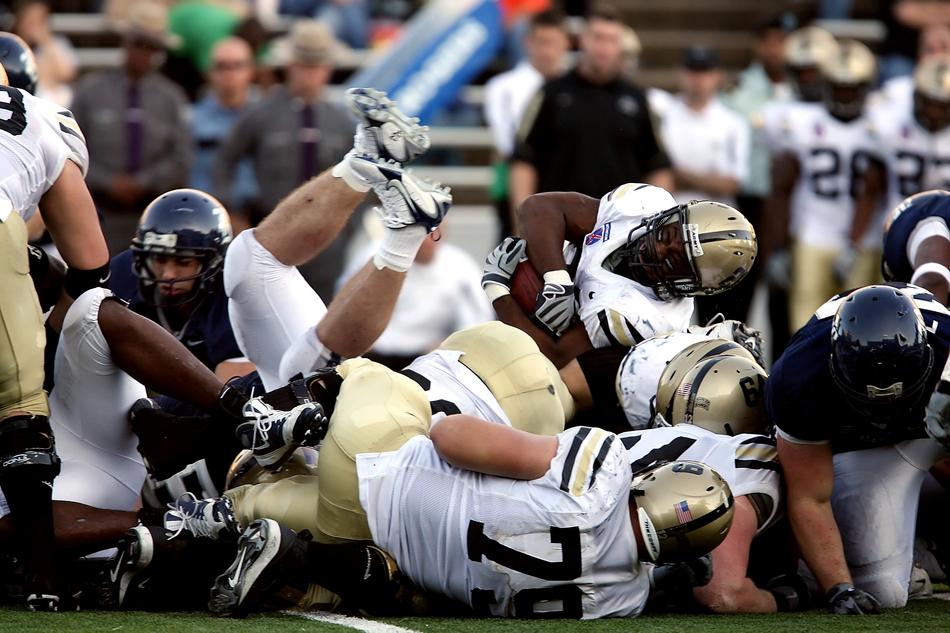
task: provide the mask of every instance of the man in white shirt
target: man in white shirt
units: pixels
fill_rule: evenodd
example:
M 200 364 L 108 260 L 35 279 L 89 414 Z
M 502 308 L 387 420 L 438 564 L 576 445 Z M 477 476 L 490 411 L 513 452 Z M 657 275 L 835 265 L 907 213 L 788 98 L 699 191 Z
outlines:
M 669 102 L 663 113 L 660 123 L 660 136 L 673 165 L 675 190 L 671 192 L 679 205 L 693 200 L 709 199 L 735 206 L 737 191 L 747 175 L 751 139 L 749 127 L 742 117 L 723 105 L 717 95 L 723 80 L 718 54 L 712 49 L 695 46 L 685 50 L 679 74 L 680 94 Z M 700 299 L 697 303 L 700 322 L 705 322 L 718 312 L 730 312 L 728 308 L 733 302 L 730 294 L 712 299 Z
M 508 205 L 507 178 L 507 161 L 514 148 L 515 137 L 523 115 L 531 99 L 546 80 L 559 75 L 565 70 L 569 40 L 563 17 L 558 11 L 542 11 L 532 17 L 524 41 L 526 58 L 510 70 L 494 77 L 486 84 L 485 93 L 484 116 L 492 132 L 493 141 L 497 156 L 495 184 L 492 189 L 492 196 L 499 214 L 502 236 L 512 234 L 512 220 Z

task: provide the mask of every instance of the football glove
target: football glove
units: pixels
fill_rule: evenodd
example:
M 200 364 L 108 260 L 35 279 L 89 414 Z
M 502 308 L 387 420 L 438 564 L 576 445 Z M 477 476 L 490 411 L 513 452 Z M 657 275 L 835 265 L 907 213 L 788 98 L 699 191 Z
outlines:
M 811 608 L 816 598 L 820 597 L 820 590 L 814 582 L 798 573 L 786 573 L 775 577 L 768 581 L 765 588 L 774 596 L 779 612 L 798 611 L 806 610 Z
M 482 287 L 492 300 L 510 292 L 511 278 L 518 264 L 526 258 L 526 241 L 520 238 L 508 236 L 490 252 L 485 261 L 481 283 Z
M 925 410 L 925 419 L 926 431 L 929 436 L 946 448 L 950 448 L 950 383 L 941 380 L 936 390 L 931 396 Z
M 747 349 L 761 366 L 765 367 L 763 356 L 763 338 L 760 331 L 738 320 L 730 319 L 716 324 L 704 327 L 696 326 L 690 326 L 687 331 L 703 334 L 707 336 L 721 338 L 733 341 Z
M 711 557 L 709 554 L 689 561 L 658 565 L 653 569 L 652 580 L 654 590 L 658 592 L 669 592 L 674 593 L 706 585 L 710 582 L 713 572 L 713 565 Z
M 881 606 L 878 600 L 872 595 L 847 583 L 840 583 L 830 588 L 826 593 L 827 602 L 830 610 L 833 614 L 848 615 L 881 614 Z
M 563 270 L 546 272 L 543 276 L 545 283 L 538 295 L 534 311 L 534 317 L 556 336 L 560 336 L 570 325 L 575 315 L 576 311 L 574 292 L 575 287 L 568 273 Z
M 790 257 L 787 251 L 783 249 L 772 253 L 767 262 L 765 270 L 765 276 L 769 285 L 777 288 L 788 289 L 791 285 L 791 264 Z
M 857 250 L 849 245 L 842 249 L 835 259 L 832 266 L 832 272 L 834 280 L 840 285 L 844 285 L 852 271 L 859 254 Z

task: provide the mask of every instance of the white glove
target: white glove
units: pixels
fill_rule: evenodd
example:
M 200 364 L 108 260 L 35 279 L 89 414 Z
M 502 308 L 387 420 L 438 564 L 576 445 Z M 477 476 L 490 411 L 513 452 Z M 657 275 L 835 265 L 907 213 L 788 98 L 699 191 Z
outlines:
M 790 257 L 787 251 L 783 249 L 772 253 L 767 262 L 765 272 L 765 276 L 769 285 L 785 289 L 791 288 L 791 264 Z
M 518 264 L 526 259 L 526 241 L 520 238 L 508 236 L 490 252 L 485 261 L 481 283 L 483 289 L 492 301 L 503 295 L 510 293 L 511 278 Z
M 760 331 L 738 320 L 726 320 L 711 326 L 690 326 L 687 331 L 703 334 L 707 336 L 721 338 L 733 341 L 748 350 L 759 364 L 764 367 L 764 360 L 762 356 L 763 348 L 763 338 Z
M 539 293 L 535 306 L 534 317 L 558 337 L 571 324 L 576 312 L 574 292 L 574 284 L 566 270 L 546 272 L 543 277 L 545 284 Z
M 842 285 L 848 280 L 859 254 L 857 250 L 852 246 L 848 245 L 838 254 L 832 266 L 832 273 L 835 280 L 839 285 Z
M 939 389 L 950 390 L 950 383 L 941 381 L 937 391 L 932 394 L 925 410 L 925 417 L 926 431 L 929 436 L 946 448 L 950 449 L 950 394 L 944 392 Z

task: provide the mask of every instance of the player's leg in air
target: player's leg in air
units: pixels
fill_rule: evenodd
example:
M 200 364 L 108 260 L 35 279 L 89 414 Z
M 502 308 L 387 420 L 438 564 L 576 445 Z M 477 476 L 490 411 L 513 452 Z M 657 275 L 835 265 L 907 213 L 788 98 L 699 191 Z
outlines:
M 239 345 L 257 366 L 266 389 L 277 388 L 296 373 L 310 371 L 365 352 L 387 325 L 404 277 L 426 235 L 438 226 L 452 202 L 447 191 L 404 172 L 403 165 L 428 149 L 427 129 L 405 115 L 383 93 L 369 89 L 353 89 L 346 94 L 349 106 L 360 120 L 353 148 L 338 165 L 293 191 L 256 229 L 242 233 L 229 248 L 225 266 L 225 287 L 230 299 L 229 310 Z M 385 233 L 381 246 L 371 261 L 340 291 L 329 310 L 295 268 L 321 252 L 337 235 L 371 188 L 382 201 L 381 215 Z

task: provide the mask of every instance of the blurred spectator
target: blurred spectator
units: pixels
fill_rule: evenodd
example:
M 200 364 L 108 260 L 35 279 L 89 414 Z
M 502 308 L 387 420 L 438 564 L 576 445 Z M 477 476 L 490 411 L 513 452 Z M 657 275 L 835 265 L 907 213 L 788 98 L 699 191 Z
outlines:
M 328 23 L 337 38 L 353 48 L 362 49 L 367 48 L 369 24 L 369 0 L 279 0 L 279 12 L 284 15 L 313 18 Z
M 530 54 L 527 50 L 526 36 L 531 27 L 534 16 L 553 10 L 551 0 L 498 0 L 502 13 L 503 25 L 507 33 L 505 49 L 507 58 L 511 63 L 517 64 Z
M 718 54 L 709 48 L 696 46 L 685 50 L 679 74 L 680 94 L 670 102 L 659 124 L 660 136 L 672 162 L 675 188 L 671 192 L 678 203 L 683 204 L 692 200 L 709 199 L 735 205 L 740 184 L 746 176 L 750 146 L 750 130 L 742 117 L 724 106 L 716 97 L 724 79 Z M 696 305 L 699 322 L 706 323 L 721 311 L 727 319 L 745 319 L 751 297 L 750 293 L 730 291 L 713 297 L 697 297 Z
M 23 39 L 32 49 L 37 62 L 39 77 L 36 95 L 49 100 L 68 108 L 72 98 L 71 82 L 75 79 L 77 71 L 77 59 L 71 43 L 66 38 L 52 33 L 49 22 L 50 7 L 45 0 L 23 0 L 15 5 L 14 20 L 12 31 Z
M 415 357 L 432 351 L 449 335 L 458 330 L 494 319 L 494 312 L 487 297 L 481 288 L 481 266 L 460 248 L 438 239 L 438 234 L 434 234 L 424 241 L 406 277 L 390 322 L 367 356 L 397 371 L 409 364 Z M 360 270 L 375 249 L 375 245 L 355 258 L 338 283 L 338 288 Z
M 212 53 L 209 75 L 209 92 L 193 108 L 191 126 L 195 150 L 195 159 L 191 171 L 190 186 L 230 201 L 232 225 L 244 227 L 248 222 L 248 204 L 257 198 L 258 188 L 250 158 L 238 163 L 229 191 L 216 191 L 213 185 L 212 174 L 217 153 L 240 114 L 257 100 L 258 94 L 252 84 L 254 65 L 251 48 L 244 40 L 234 37 L 230 37 L 218 42 Z
M 266 215 L 287 194 L 302 183 L 338 162 L 352 146 L 354 125 L 342 108 L 322 99 L 324 88 L 332 73 L 333 36 L 324 24 L 310 20 L 299 20 L 293 26 L 289 40 L 290 60 L 286 67 L 286 83 L 275 87 L 240 115 L 219 151 L 213 174 L 214 191 L 229 192 L 237 168 L 243 159 L 251 157 L 260 190 L 261 208 Z M 319 257 L 300 268 L 304 276 L 325 301 L 329 301 L 342 268 L 343 253 L 350 234 L 344 231 Z M 251 216 L 251 225 L 257 224 L 264 215 Z M 229 199 L 224 206 L 231 207 Z
M 633 28 L 626 26 L 621 38 L 621 44 L 624 61 L 621 73 L 624 78 L 631 82 L 635 81 L 639 68 L 639 61 L 642 50 L 642 44 L 637 34 Z
M 920 30 L 930 26 L 950 25 L 950 3 L 940 1 L 920 0 L 888 0 L 880 3 L 879 18 L 884 24 L 886 29 L 886 37 L 879 51 L 879 79 L 882 84 L 891 78 L 913 74 L 915 56 L 918 54 L 918 39 Z
M 163 70 L 168 76 L 181 85 L 192 100 L 196 98 L 210 69 L 212 52 L 216 44 L 224 38 L 235 35 L 247 40 L 254 51 L 262 42 L 246 35 L 249 26 L 263 30 L 256 18 L 250 14 L 248 3 L 238 0 L 185 0 L 174 5 L 169 12 L 169 29 L 178 39 L 178 44 L 171 52 Z
M 515 209 L 527 195 L 544 191 L 576 191 L 599 198 L 625 182 L 644 181 L 668 189 L 673 185 L 669 162 L 654 133 L 644 91 L 620 76 L 624 65 L 623 42 L 624 25 L 615 9 L 604 7 L 590 12 L 580 39 L 581 53 L 577 67 L 560 78 L 548 82 L 529 106 L 521 126 L 511 168 L 511 203 Z
M 755 32 L 754 59 L 750 66 L 740 73 L 736 89 L 723 97 L 723 103 L 745 118 L 751 129 L 751 149 L 745 178 L 736 199 L 739 208 L 756 229 L 760 238 L 760 250 L 763 236 L 763 208 L 770 190 L 770 152 L 765 133 L 764 112 L 770 104 L 784 103 L 792 99 L 792 89 L 786 79 L 784 52 L 788 26 L 783 16 L 772 16 L 759 23 Z M 762 253 L 748 275 L 735 289 L 733 319 L 745 320 L 739 308 L 741 292 L 745 294 L 744 303 L 750 305 L 762 268 Z M 776 331 L 787 331 L 788 310 L 780 305 L 774 305 Z M 773 336 L 774 351 L 785 347 L 781 336 Z M 770 312 L 774 304 L 781 304 L 781 295 L 773 291 L 774 301 L 770 297 Z
M 546 80 L 559 76 L 565 70 L 569 43 L 563 16 L 557 12 L 546 11 L 532 16 L 523 42 L 528 57 L 508 71 L 495 76 L 486 84 L 484 113 L 491 130 L 498 160 L 495 165 L 495 182 L 491 194 L 499 215 L 502 236 L 510 235 L 514 232 L 508 201 L 508 175 L 507 162 L 512 153 L 519 123 L 529 102 Z
M 120 67 L 90 74 L 82 78 L 76 86 L 72 111 L 84 131 L 91 160 L 86 181 L 104 218 L 104 233 L 112 253 L 125 249 L 135 232 L 138 218 L 146 204 L 160 193 L 186 185 L 191 156 L 190 135 L 186 118 L 186 99 L 180 88 L 155 71 L 167 49 L 177 43 L 167 30 L 167 12 L 163 5 L 151 2 L 138 2 L 130 9 L 126 20 L 121 26 L 123 59 Z

